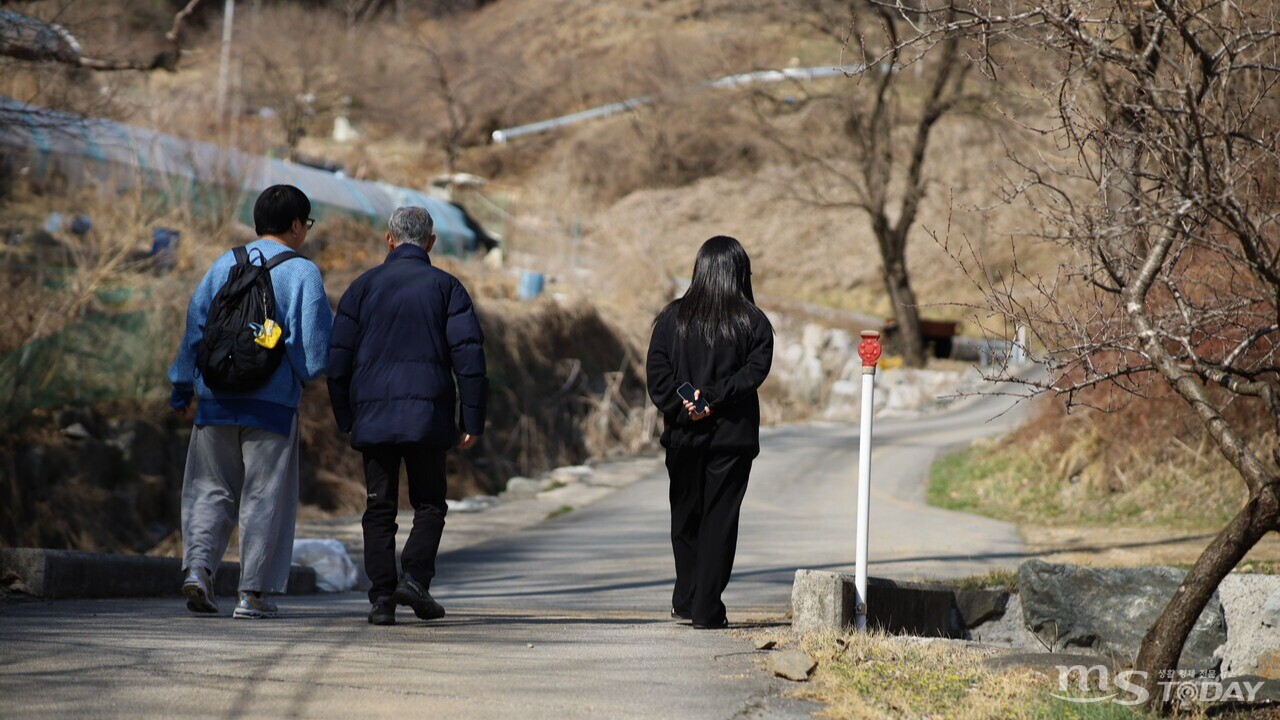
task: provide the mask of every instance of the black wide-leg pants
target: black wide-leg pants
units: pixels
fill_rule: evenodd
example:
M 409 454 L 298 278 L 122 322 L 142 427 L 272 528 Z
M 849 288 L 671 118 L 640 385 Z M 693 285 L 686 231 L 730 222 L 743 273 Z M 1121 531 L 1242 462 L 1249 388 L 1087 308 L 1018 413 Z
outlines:
M 732 454 L 700 448 L 668 448 L 665 461 L 670 479 L 671 533 L 676 569 L 676 580 L 672 600 L 673 610 L 691 616 L 696 624 L 717 625 L 725 620 L 726 612 L 721 596 L 729 581 L 735 557 L 740 512 L 754 456 L 743 454 Z
M 392 595 L 398 582 L 398 576 L 395 557 L 400 468 L 403 462 L 406 470 L 409 499 L 414 512 L 413 526 L 400 558 L 404 573 L 424 586 L 429 586 L 435 574 L 435 563 L 447 514 L 446 493 L 446 448 L 418 443 L 371 445 L 362 449 L 367 488 L 367 507 L 362 519 L 366 571 L 372 583 L 369 593 L 370 602 Z

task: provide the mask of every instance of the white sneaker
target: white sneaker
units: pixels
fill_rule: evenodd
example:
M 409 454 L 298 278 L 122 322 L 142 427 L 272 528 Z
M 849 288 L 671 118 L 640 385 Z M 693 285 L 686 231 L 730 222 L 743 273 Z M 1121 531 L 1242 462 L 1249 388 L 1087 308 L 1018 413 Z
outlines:
M 240 592 L 238 602 L 233 614 L 234 619 L 252 619 L 275 618 L 279 615 L 278 607 L 262 593 L 256 592 Z
M 183 582 L 182 591 L 187 600 L 186 605 L 188 610 L 194 613 L 218 613 L 218 608 L 212 586 L 212 575 L 208 569 L 200 567 L 191 567 L 188 572 Z

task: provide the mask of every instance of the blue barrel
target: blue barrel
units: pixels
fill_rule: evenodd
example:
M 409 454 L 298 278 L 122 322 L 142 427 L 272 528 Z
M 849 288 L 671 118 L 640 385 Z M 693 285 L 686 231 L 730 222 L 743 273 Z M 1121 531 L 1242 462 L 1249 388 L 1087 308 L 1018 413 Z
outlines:
M 517 290 L 518 296 L 521 300 L 531 300 L 541 295 L 544 289 L 545 279 L 542 273 L 527 271 L 521 271 Z

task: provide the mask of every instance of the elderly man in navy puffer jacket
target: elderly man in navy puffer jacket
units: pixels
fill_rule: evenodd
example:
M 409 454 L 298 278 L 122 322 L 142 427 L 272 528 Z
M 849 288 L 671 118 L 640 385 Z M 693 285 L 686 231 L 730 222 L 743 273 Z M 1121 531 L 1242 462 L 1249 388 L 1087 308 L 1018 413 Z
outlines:
M 363 523 L 366 571 L 372 582 L 370 624 L 393 625 L 396 604 L 410 606 L 420 619 L 442 618 L 446 611 L 428 594 L 446 516 L 446 454 L 450 447 L 469 449 L 484 429 L 488 389 L 482 332 L 468 293 L 457 278 L 433 266 L 428 255 L 436 241 L 431 214 L 419 207 L 401 207 L 392 214 L 386 239 L 389 253 L 384 263 L 360 276 L 341 297 L 334 325 L 327 372 L 331 402 L 338 426 L 363 455 L 368 494 Z M 397 578 L 395 540 L 400 463 L 405 464 L 414 523 L 401 556 L 402 574 Z

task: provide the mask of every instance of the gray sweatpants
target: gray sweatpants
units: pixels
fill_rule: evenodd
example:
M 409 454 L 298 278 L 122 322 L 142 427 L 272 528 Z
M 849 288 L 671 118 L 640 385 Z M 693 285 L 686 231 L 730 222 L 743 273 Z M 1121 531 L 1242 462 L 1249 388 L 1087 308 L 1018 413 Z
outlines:
M 289 575 L 299 493 L 299 444 L 296 416 L 288 437 L 258 428 L 226 425 L 197 426 L 193 430 L 186 462 L 182 496 L 182 523 L 184 546 L 184 571 L 200 566 L 216 573 L 238 519 L 240 528 L 241 591 L 284 593 Z

